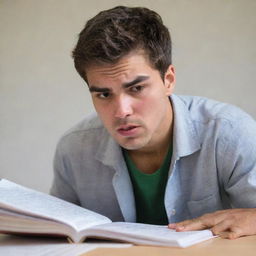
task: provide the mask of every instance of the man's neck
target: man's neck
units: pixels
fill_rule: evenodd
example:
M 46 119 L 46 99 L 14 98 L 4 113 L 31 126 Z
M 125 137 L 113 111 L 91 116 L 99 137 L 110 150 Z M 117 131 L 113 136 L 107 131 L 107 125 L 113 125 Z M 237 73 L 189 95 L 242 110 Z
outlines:
M 144 173 L 149 174 L 151 174 L 157 171 L 161 166 L 163 162 L 168 151 L 168 149 L 162 153 L 156 153 L 140 155 L 131 155 L 130 153 L 130 157 L 138 169 L 139 170 Z
M 128 151 L 128 153 L 130 157 L 136 166 L 140 171 L 144 173 L 151 174 L 158 170 L 161 166 L 164 161 L 165 158 L 170 147 L 170 145 L 172 141 L 172 129 L 170 126 L 170 129 L 168 133 L 165 137 L 161 144 L 158 145 L 158 147 L 153 147 L 142 150 L 132 150 Z

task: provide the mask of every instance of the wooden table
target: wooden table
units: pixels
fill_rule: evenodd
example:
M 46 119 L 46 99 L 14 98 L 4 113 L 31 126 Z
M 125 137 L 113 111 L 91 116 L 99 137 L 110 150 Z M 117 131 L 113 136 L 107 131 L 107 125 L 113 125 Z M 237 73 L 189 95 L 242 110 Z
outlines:
M 180 248 L 144 246 L 135 246 L 127 248 L 99 248 L 87 253 L 83 254 L 83 256 L 140 256 L 172 256 L 170 255 L 179 256 L 256 256 L 256 236 L 249 236 L 233 240 L 222 239 L 220 238 L 215 238 L 184 249 Z

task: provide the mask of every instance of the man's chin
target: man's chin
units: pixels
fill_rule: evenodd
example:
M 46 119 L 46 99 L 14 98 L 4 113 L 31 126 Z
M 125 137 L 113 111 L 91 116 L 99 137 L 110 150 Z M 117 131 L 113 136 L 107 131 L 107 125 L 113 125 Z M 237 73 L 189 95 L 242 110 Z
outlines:
M 146 143 L 141 141 L 139 142 L 140 141 L 136 141 L 136 139 L 132 139 L 128 140 L 124 142 L 125 141 L 120 141 L 119 144 L 121 147 L 127 150 L 139 150 L 143 148 L 144 146 L 145 148 Z

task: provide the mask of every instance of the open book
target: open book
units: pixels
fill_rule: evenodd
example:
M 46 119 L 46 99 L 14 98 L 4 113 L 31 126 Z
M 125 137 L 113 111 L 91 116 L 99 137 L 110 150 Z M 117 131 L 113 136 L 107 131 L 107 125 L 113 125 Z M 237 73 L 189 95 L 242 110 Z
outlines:
M 97 238 L 114 240 L 144 245 L 169 246 L 186 247 L 213 237 L 211 231 L 207 230 L 202 231 L 180 232 L 176 232 L 164 226 L 146 224 L 122 222 L 113 222 L 108 218 L 99 214 L 52 196 L 27 188 L 4 179 L 0 180 L 0 233 L 7 233 L 35 235 L 44 235 L 63 236 L 67 237 L 74 242 L 82 242 L 89 238 Z

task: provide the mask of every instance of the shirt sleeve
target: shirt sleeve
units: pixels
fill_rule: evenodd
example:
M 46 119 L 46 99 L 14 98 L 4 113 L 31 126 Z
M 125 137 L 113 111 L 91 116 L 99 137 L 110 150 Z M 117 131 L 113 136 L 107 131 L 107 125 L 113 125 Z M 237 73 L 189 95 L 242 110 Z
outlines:
M 75 204 L 80 205 L 80 203 L 77 195 L 74 188 L 75 186 L 73 176 L 72 178 L 72 173 L 71 166 L 69 162 L 68 158 L 64 152 L 64 151 L 60 142 L 57 146 L 54 159 L 54 176 L 52 185 L 50 190 L 50 194 L 57 197 Z

